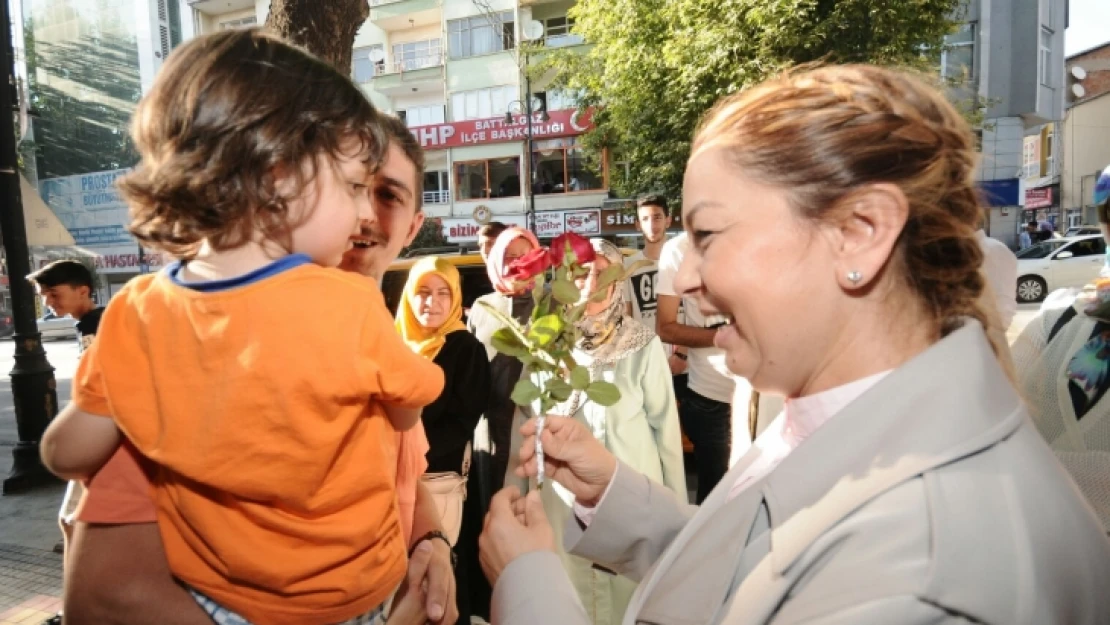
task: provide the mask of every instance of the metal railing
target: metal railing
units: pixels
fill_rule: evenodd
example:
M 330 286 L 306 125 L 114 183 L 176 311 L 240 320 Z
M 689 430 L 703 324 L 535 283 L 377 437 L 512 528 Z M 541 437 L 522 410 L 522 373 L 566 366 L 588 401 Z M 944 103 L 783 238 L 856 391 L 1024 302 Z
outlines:
M 438 191 L 423 191 L 423 204 L 444 204 L 450 201 L 450 190 L 440 190 Z
M 374 76 L 380 76 L 403 73 L 418 70 L 439 67 L 444 64 L 444 56 L 441 52 L 387 63 L 379 63 L 374 66 Z

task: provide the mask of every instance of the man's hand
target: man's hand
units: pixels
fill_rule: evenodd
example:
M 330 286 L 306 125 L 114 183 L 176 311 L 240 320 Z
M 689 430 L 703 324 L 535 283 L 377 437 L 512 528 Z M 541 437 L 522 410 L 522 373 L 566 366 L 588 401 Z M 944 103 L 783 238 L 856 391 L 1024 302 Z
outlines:
M 453 625 L 458 618 L 455 581 L 450 549 L 444 541 L 437 539 L 420 541 L 410 560 L 407 575 L 393 602 L 394 607 L 389 618 L 390 625 L 394 623 L 394 616 L 402 603 L 406 605 L 414 600 L 409 595 L 415 596 L 420 609 L 408 608 L 406 613 L 426 615 L 422 620 L 416 621 L 422 625 L 427 621 L 438 624 Z
M 668 358 L 668 365 L 672 376 L 680 375 L 686 373 L 688 365 L 687 360 L 679 357 L 675 354 L 671 354 Z
M 515 559 L 527 553 L 538 551 L 555 551 L 554 534 L 545 514 L 539 492 L 533 491 L 523 498 L 516 487 L 510 486 L 497 493 L 492 499 L 479 542 L 481 567 L 491 585 L 495 585 L 503 570 Z

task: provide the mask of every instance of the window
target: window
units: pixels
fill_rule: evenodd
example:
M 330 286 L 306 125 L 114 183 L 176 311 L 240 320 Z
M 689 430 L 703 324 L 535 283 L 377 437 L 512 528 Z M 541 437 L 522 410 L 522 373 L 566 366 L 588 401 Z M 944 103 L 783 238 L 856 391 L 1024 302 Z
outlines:
M 1042 26 L 1040 34 L 1040 42 L 1038 76 L 1040 85 L 1050 86 L 1051 72 L 1051 57 L 1052 31 Z
M 557 90 L 553 90 L 537 94 L 546 104 L 546 110 L 551 111 L 577 109 L 579 101 L 578 94 L 572 92 Z
M 472 119 L 484 119 L 502 116 L 507 112 L 509 103 L 517 99 L 519 89 L 515 86 L 508 85 L 453 93 L 451 97 L 451 117 L 453 121 L 462 121 Z
M 411 128 L 421 126 L 444 123 L 444 105 L 429 105 L 412 107 L 398 112 L 398 116 Z
M 584 38 L 580 35 L 572 34 L 571 30 L 574 24 L 574 20 L 565 16 L 544 19 L 542 21 L 545 27 L 544 36 L 544 44 L 548 47 L 555 48 L 583 44 Z
M 352 78 L 357 83 L 364 83 L 369 82 L 375 76 L 384 73 L 384 61 L 380 61 L 375 63 L 370 60 L 371 52 L 376 49 L 381 51 L 384 47 L 380 44 L 376 44 L 370 46 L 352 49 Z
M 1063 250 L 1072 253 L 1074 257 L 1102 256 L 1106 252 L 1106 242 L 1100 237 L 1092 237 L 1094 238 L 1077 241 Z
M 441 55 L 441 40 L 437 38 L 429 40 L 395 44 L 393 48 L 393 61 L 397 71 L 410 71 L 430 67 L 435 67 L 442 64 Z
M 514 31 L 515 27 L 512 10 L 489 15 L 484 15 L 448 21 L 448 28 L 451 59 L 458 59 L 504 51 L 515 47 Z
M 448 171 L 426 171 L 424 174 L 424 181 L 423 202 L 426 204 L 438 204 L 447 203 L 450 198 L 450 185 L 449 181 L 450 177 Z
M 593 166 L 588 162 L 585 154 L 575 138 L 536 141 L 533 156 L 534 169 L 533 188 L 535 194 L 554 194 L 583 191 L 598 190 L 603 188 L 603 176 L 599 168 Z
M 943 78 L 950 80 L 962 80 L 969 81 L 975 78 L 975 45 L 976 23 L 968 23 L 961 26 L 957 32 L 945 37 L 945 47 L 941 57 L 941 74 Z
M 457 163 L 455 167 L 457 200 L 470 200 L 492 198 L 519 197 L 521 184 L 520 175 L 520 157 L 508 157 L 503 159 L 495 159 Z
M 246 28 L 251 27 L 257 24 L 257 17 L 253 15 L 248 16 L 233 20 L 224 21 L 219 23 L 219 29 L 223 30 L 239 28 Z

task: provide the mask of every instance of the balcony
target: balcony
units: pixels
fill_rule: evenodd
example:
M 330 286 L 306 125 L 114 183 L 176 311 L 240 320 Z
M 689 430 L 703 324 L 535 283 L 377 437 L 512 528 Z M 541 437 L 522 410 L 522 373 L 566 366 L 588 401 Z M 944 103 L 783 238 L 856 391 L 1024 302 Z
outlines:
M 188 0 L 187 5 L 207 15 L 214 16 L 218 16 L 233 12 L 256 8 L 254 0 Z
M 396 96 L 435 89 L 442 91 L 444 84 L 444 58 L 442 54 L 434 54 L 395 62 L 378 64 L 375 68 L 375 74 L 372 80 L 372 86 L 375 91 L 388 96 Z
M 416 27 L 439 25 L 441 21 L 441 0 L 371 0 L 370 21 L 380 28 L 387 31 L 394 31 Z
M 437 190 L 433 191 L 423 191 L 423 202 L 425 205 L 446 204 L 450 202 L 451 194 L 449 190 Z

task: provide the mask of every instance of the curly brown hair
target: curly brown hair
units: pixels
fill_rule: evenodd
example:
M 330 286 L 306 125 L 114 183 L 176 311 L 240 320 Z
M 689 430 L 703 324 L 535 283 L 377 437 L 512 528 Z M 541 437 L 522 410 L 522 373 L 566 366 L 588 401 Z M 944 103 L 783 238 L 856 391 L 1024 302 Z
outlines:
M 974 138 L 965 120 L 928 79 L 909 72 L 862 65 L 801 68 L 723 101 L 705 118 L 692 146 L 693 153 L 720 148 L 739 169 L 766 183 L 787 190 L 793 207 L 808 220 L 823 220 L 830 216 L 862 186 L 875 183 L 895 183 L 909 202 L 909 216 L 892 261 L 933 320 L 937 337 L 947 335 L 967 317 L 975 318 L 990 330 L 993 313 L 982 306 L 985 280 L 980 270 L 984 257 L 976 234 L 985 213 L 973 179 L 977 160 Z
M 338 159 L 356 157 L 377 169 L 389 144 L 380 126 L 380 115 L 350 79 L 305 51 L 257 29 L 223 31 L 194 39 L 174 50 L 135 112 L 131 131 L 142 160 L 135 170 L 117 183 L 131 207 L 130 231 L 145 245 L 190 259 L 204 241 L 215 251 L 233 249 L 260 237 L 291 248 L 291 231 L 300 224 L 292 222 L 288 206 L 315 178 L 319 157 L 334 167 Z

